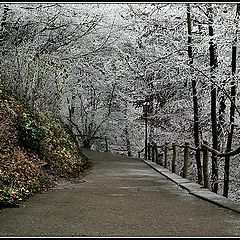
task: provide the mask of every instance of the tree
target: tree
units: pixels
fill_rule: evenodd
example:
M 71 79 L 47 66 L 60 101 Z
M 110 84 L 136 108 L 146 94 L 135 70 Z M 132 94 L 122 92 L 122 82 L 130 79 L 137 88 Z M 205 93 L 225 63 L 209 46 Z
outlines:
M 61 101 L 62 88 L 69 75 L 69 64 L 61 60 L 76 50 L 76 45 L 79 47 L 83 40 L 88 37 L 98 24 L 101 17 L 91 5 L 84 5 L 44 4 L 10 4 L 6 17 L 4 45 L 1 52 L 4 55 L 2 63 L 1 79 L 6 79 L 6 82 L 13 88 L 18 91 L 20 96 L 25 99 L 32 106 L 36 106 L 58 112 Z M 88 50 L 82 47 L 78 51 Z
M 235 114 L 236 93 L 236 75 L 237 55 L 237 46 L 238 38 L 237 40 L 238 28 L 238 24 L 240 12 L 240 4 L 237 4 L 236 17 L 236 21 L 235 19 L 236 25 L 236 32 L 234 40 L 232 46 L 232 73 L 231 90 L 231 94 L 232 100 L 230 108 L 230 130 L 228 134 L 226 152 L 228 152 L 232 150 L 232 143 L 234 130 Z M 224 176 L 224 181 L 223 196 L 228 197 L 229 185 L 229 179 L 230 161 L 230 157 L 225 157 Z
M 197 91 L 196 84 L 196 80 L 193 76 L 192 79 L 192 88 L 193 102 L 194 122 L 194 135 L 195 147 L 197 148 L 196 155 L 195 154 L 196 159 L 198 175 L 198 183 L 202 184 L 202 171 L 201 162 L 200 147 L 199 128 L 199 121 L 198 106 Z M 193 63 L 192 43 L 192 32 L 191 19 L 190 4 L 187 4 L 187 13 L 188 33 L 188 48 L 189 64 L 192 65 Z
M 151 3 L 145 4 L 68 4 L 51 3 L 47 4 L 14 4 L 0 5 L 0 34 L 4 37 L 0 40 L 1 68 L 1 81 L 5 81 L 19 92 L 32 106 L 49 111 L 71 125 L 72 130 L 80 145 L 99 150 L 105 150 L 105 143 L 97 137 L 107 137 L 110 151 L 133 156 L 144 146 L 144 122 L 142 118 L 142 102 L 150 99 L 152 111 L 149 121 L 150 139 L 160 145 L 166 142 L 182 144 L 186 141 L 197 148 L 202 140 L 217 142 L 217 149 L 224 148 L 227 138 L 227 119 L 231 103 L 238 114 L 239 98 L 238 93 L 231 95 L 229 89 L 237 83 L 238 71 L 230 81 L 231 70 L 229 64 L 231 47 L 230 40 L 233 36 L 233 4 L 192 4 L 188 4 L 186 17 L 186 4 Z M 200 151 L 191 156 L 190 164 L 192 175 L 188 177 L 201 183 L 201 170 Z M 219 175 L 218 179 L 213 179 L 214 187 L 217 180 L 221 185 L 223 162 L 214 160 L 214 171 Z M 236 132 L 232 138 L 232 148 L 238 143 L 239 119 L 234 117 L 234 128 Z M 238 162 L 233 159 L 229 171 L 234 174 Z M 181 161 L 179 156 L 177 171 L 181 172 Z M 215 131 L 217 138 L 212 139 L 211 133 Z M 210 69 L 209 66 L 209 51 L 210 53 Z M 211 121 L 211 111 L 214 125 Z M 218 52 L 214 49 L 218 45 Z
M 214 34 L 213 29 L 213 12 L 211 4 L 209 4 L 207 9 L 208 11 L 209 36 L 210 36 L 209 46 L 210 60 L 210 76 L 213 82 L 215 81 L 215 72 L 217 65 L 216 45 L 214 42 L 213 38 Z M 212 145 L 214 149 L 219 150 L 218 139 L 218 133 L 217 128 L 218 124 L 217 117 L 217 89 L 216 85 L 212 84 L 211 87 L 211 112 L 212 132 Z M 212 191 L 216 193 L 217 193 L 218 187 L 218 166 L 217 157 L 215 153 L 212 153 Z

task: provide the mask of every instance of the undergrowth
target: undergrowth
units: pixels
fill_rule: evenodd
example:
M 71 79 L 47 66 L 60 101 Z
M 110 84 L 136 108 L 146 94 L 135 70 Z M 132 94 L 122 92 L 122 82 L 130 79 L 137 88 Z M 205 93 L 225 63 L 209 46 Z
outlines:
M 33 110 L 28 107 L 3 85 L 0 85 L 0 207 L 14 207 L 27 198 L 35 194 L 46 190 L 54 185 L 54 181 L 59 177 L 72 178 L 76 178 L 88 168 L 91 167 L 91 163 L 84 154 L 80 151 L 77 144 L 69 133 L 69 128 L 65 126 L 58 120 L 45 113 Z

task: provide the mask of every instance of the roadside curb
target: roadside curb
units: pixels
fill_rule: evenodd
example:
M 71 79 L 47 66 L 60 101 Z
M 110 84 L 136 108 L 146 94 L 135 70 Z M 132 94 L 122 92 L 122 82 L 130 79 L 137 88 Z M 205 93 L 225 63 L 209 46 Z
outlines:
M 205 188 L 201 185 L 190 181 L 190 180 L 183 178 L 180 176 L 159 165 L 158 165 L 154 162 L 148 160 L 140 159 L 142 161 L 158 172 L 184 189 L 185 189 L 191 194 L 197 197 L 208 201 L 212 203 L 231 210 L 235 212 L 240 213 L 240 204 L 230 199 L 226 198 L 211 191 Z

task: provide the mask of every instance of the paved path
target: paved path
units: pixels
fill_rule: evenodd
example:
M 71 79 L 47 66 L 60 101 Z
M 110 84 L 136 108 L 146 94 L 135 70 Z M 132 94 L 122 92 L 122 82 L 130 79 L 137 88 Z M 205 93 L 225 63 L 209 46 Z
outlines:
M 87 155 L 91 157 L 94 164 L 93 169 L 84 178 L 72 183 L 62 183 L 56 188 L 42 194 L 38 194 L 21 204 L 20 208 L 4 209 L 0 211 L 0 236 L 36 236 L 61 237 L 65 236 L 108 237 L 120 236 L 133 237 L 162 237 L 166 236 L 179 237 L 189 236 L 194 237 L 219 237 L 224 236 L 229 237 L 240 236 L 240 214 L 196 197 L 167 178 L 142 161 L 121 156 L 91 151 L 86 151 Z

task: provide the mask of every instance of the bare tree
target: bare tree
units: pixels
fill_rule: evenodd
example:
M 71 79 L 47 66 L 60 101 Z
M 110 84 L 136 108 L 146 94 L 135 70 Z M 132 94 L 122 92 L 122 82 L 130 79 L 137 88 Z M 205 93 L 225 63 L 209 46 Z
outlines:
M 236 20 L 236 31 L 234 40 L 232 46 L 232 72 L 231 91 L 231 97 L 232 99 L 230 107 L 230 130 L 228 134 L 226 152 L 228 152 L 232 150 L 232 145 L 234 129 L 235 116 L 235 112 L 236 92 L 236 76 L 237 56 L 237 45 L 238 39 L 237 40 L 238 29 L 238 24 L 240 12 L 240 4 L 237 4 L 236 17 L 235 22 Z M 225 157 L 224 174 L 224 183 L 223 196 L 228 197 L 229 185 L 229 177 L 230 161 L 230 157 Z
M 195 76 L 192 76 L 192 88 L 193 102 L 194 122 L 194 136 L 195 146 L 197 150 L 195 155 L 196 159 L 198 176 L 198 183 L 201 184 L 202 182 L 202 171 L 201 162 L 200 147 L 199 128 L 199 124 L 198 101 L 197 94 L 196 81 Z M 191 13 L 190 4 L 187 4 L 187 14 L 188 34 L 188 50 L 189 64 L 192 65 L 193 63 L 192 41 L 192 28 Z
M 208 9 L 208 23 L 210 40 L 209 43 L 210 63 L 210 76 L 213 82 L 214 80 L 215 82 L 215 71 L 217 67 L 217 63 L 216 46 L 213 39 L 214 35 L 213 28 L 213 12 L 212 5 L 208 3 L 207 11 Z M 217 128 L 218 124 L 217 117 L 217 89 L 216 85 L 212 84 L 211 87 L 211 112 L 212 132 L 212 145 L 214 149 L 219 150 L 218 147 L 219 147 L 218 142 L 218 133 Z M 213 152 L 212 157 L 212 191 L 216 193 L 217 193 L 218 187 L 218 169 L 217 156 Z

